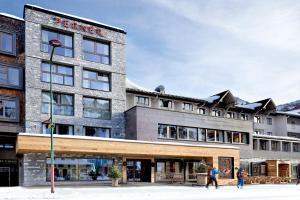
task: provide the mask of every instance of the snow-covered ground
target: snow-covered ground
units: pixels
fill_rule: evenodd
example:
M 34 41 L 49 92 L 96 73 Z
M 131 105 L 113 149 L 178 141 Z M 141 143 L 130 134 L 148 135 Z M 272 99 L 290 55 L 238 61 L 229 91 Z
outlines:
M 48 199 L 85 200 L 108 200 L 112 199 L 125 200 L 159 200 L 157 199 L 166 200 L 197 200 L 206 199 L 213 200 L 217 199 L 228 200 L 287 200 L 300 199 L 300 186 L 292 185 L 255 185 L 245 186 L 244 189 L 240 190 L 233 186 L 227 186 L 221 187 L 216 190 L 213 186 L 208 189 L 202 187 L 192 186 L 179 186 L 157 185 L 152 186 L 129 186 L 131 187 L 124 186 L 116 188 L 101 186 L 71 187 L 56 187 L 56 194 L 50 194 L 49 187 L 31 188 L 14 187 L 8 188 L 0 188 L 0 199 L 11 200 L 37 200 Z

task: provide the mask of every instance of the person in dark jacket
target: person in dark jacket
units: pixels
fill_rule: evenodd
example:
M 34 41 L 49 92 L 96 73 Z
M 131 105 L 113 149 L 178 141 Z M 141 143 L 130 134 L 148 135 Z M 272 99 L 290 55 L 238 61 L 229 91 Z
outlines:
M 237 188 L 243 189 L 244 184 L 244 180 L 245 172 L 244 170 L 240 168 L 239 170 L 238 168 L 237 175 L 236 173 L 238 181 L 237 186 Z
M 297 186 L 300 182 L 300 164 L 298 164 L 297 171 L 297 177 L 298 179 L 296 184 Z
M 216 189 L 218 188 L 218 184 L 217 180 L 216 175 L 221 173 L 222 174 L 226 174 L 218 170 L 214 167 L 211 169 L 211 167 L 208 171 L 208 180 L 206 186 L 206 188 L 208 188 L 210 184 L 214 182 L 215 184 Z M 229 173 L 230 171 L 231 170 L 227 170 L 225 171 Z

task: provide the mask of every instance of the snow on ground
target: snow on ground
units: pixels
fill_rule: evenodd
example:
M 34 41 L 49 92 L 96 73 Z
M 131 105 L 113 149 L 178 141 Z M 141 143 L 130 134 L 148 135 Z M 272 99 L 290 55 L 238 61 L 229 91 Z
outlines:
M 214 200 L 218 199 L 227 200 L 290 200 L 299 199 L 300 195 L 300 186 L 292 185 L 247 185 L 242 190 L 238 189 L 234 186 L 222 186 L 216 190 L 213 186 L 208 189 L 203 187 L 193 186 L 179 186 L 165 185 L 143 186 L 123 186 L 115 188 L 104 186 L 90 186 L 56 187 L 56 193 L 51 195 L 49 187 L 34 187 L 24 188 L 22 187 L 0 188 L 0 200 L 40 200 L 45 199 L 62 200 L 109 200 L 113 199 L 124 200 L 194 200 L 203 200 L 201 199 Z

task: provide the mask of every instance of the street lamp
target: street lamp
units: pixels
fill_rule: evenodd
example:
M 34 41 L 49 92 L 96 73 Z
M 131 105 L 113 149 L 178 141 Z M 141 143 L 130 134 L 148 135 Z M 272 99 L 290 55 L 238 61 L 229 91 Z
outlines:
M 53 99 L 52 84 L 52 60 L 54 51 L 56 47 L 61 47 L 62 45 L 62 44 L 59 40 L 55 39 L 53 39 L 49 41 L 49 45 L 53 47 L 52 50 L 50 58 L 50 122 L 48 128 L 50 128 L 51 144 L 50 150 L 51 164 L 50 174 L 51 178 L 51 193 L 54 193 L 54 157 L 53 140 L 53 133 L 54 129 L 53 118 L 53 108 L 52 104 Z

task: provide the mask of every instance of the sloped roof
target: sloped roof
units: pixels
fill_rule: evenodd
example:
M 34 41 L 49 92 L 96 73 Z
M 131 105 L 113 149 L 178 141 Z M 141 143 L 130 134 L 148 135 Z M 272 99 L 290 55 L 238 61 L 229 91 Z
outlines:
M 10 18 L 22 21 L 24 21 L 24 19 L 17 16 L 6 13 L 4 13 L 0 12 L 0 15 Z

